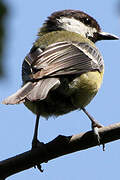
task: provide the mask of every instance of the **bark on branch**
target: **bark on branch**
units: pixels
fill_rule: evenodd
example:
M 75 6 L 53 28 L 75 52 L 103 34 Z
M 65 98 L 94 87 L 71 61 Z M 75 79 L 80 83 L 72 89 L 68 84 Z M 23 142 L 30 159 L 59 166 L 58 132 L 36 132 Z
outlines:
M 50 142 L 45 144 L 41 144 L 41 146 L 36 148 L 36 149 L 25 152 L 14 157 L 12 157 L 6 160 L 1 161 L 0 164 L 0 180 L 3 180 L 9 176 L 19 172 L 30 168 L 36 165 L 36 164 L 40 164 L 44 162 L 46 162 L 52 159 L 74 152 L 90 148 L 90 147 L 97 146 L 97 143 L 94 135 L 92 131 L 88 131 L 88 132 L 77 134 L 79 135 L 68 136 L 64 136 L 60 135 Z M 119 123 L 108 126 L 100 128 L 99 131 L 100 136 L 101 140 L 100 144 L 105 144 L 112 141 L 119 139 L 120 139 L 120 123 Z

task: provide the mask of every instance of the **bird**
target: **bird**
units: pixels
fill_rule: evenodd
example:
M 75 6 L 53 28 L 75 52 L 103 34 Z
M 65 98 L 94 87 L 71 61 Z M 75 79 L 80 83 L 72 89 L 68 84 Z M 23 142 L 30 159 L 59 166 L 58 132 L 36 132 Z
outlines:
M 36 120 L 32 144 L 33 147 L 37 146 L 38 140 L 38 132 L 39 120 L 41 116 L 47 119 L 52 116 L 55 117 L 66 114 L 72 111 L 77 110 L 81 110 L 88 116 L 91 121 L 92 128 L 97 137 L 99 144 L 100 140 L 98 129 L 104 126 L 98 122 L 90 115 L 86 109 L 86 107 L 91 101 L 100 89 L 103 80 L 104 68 L 104 61 L 102 56 L 95 44 L 97 41 L 104 40 L 116 40 L 120 38 L 112 34 L 108 33 L 102 31 L 100 26 L 94 18 L 82 11 L 78 10 L 67 9 L 54 12 L 50 15 L 39 30 L 38 35 L 32 47 L 29 52 L 25 57 L 22 66 L 22 79 L 23 83 L 21 88 L 16 92 L 3 100 L 3 104 L 15 104 L 24 103 L 25 106 L 36 115 Z

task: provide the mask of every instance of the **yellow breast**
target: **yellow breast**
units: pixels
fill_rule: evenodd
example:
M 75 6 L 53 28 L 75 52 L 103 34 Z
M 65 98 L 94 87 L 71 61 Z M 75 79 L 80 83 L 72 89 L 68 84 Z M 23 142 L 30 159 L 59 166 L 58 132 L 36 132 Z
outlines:
M 79 77 L 78 77 L 71 82 L 69 86 L 70 87 L 71 99 L 73 103 L 76 107 L 80 108 L 84 107 L 90 103 L 90 102 L 96 94 L 98 91 L 102 83 L 103 77 L 103 75 L 104 71 L 101 72 L 101 73 L 97 71 L 91 71 L 93 72 L 88 72 L 83 74 Z
M 48 118 L 48 117 L 53 115 L 58 116 L 72 111 L 78 109 L 82 109 L 80 108 L 84 107 L 89 104 L 98 91 L 101 85 L 103 77 L 103 72 L 101 73 L 97 72 L 99 71 L 94 71 L 92 72 L 88 72 L 83 74 L 76 78 L 69 84 L 69 88 L 67 88 L 67 91 L 63 92 L 63 95 L 58 93 L 58 91 L 56 91 L 56 94 L 51 94 L 47 100 L 40 101 L 34 102 L 26 101 L 25 104 L 33 113 L 38 114 L 39 114 L 44 117 Z

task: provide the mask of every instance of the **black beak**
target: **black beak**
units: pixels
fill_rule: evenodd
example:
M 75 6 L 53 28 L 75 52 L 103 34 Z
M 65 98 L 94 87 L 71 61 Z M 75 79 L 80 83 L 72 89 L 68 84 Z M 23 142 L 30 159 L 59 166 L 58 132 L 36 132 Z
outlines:
M 118 40 L 120 38 L 118 37 L 113 34 L 108 33 L 104 32 L 100 32 L 97 34 L 97 38 L 98 42 L 100 40 Z

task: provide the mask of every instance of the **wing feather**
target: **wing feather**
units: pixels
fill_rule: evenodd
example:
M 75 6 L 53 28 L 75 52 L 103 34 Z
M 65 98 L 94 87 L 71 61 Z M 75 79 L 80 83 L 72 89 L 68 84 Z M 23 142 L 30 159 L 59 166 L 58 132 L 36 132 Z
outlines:
M 36 49 L 36 50 L 29 53 L 24 60 L 22 70 L 22 76 L 23 80 L 26 84 L 14 94 L 10 96 L 3 101 L 4 104 L 14 104 L 22 102 L 24 102 L 26 98 L 32 101 L 38 100 L 42 100 L 46 98 L 50 90 L 56 88 L 60 85 L 60 81 L 59 77 L 62 76 L 60 77 L 67 75 L 79 75 L 86 72 L 95 70 L 102 71 L 104 65 L 102 56 L 101 55 L 97 48 L 93 46 L 88 43 L 73 42 L 69 42 L 65 41 L 66 42 L 58 42 L 50 45 L 43 51 L 39 48 Z
M 59 47 L 58 42 L 57 44 L 57 49 L 55 44 L 49 47 L 42 53 L 41 54 L 35 63 L 33 64 L 34 68 L 39 69 L 37 70 L 41 69 L 41 71 L 39 75 L 42 77 L 47 76 L 66 75 L 67 74 L 79 74 L 93 70 L 97 70 L 101 71 L 103 67 L 101 67 L 101 65 L 103 66 L 103 61 L 102 57 L 97 48 L 91 46 L 90 44 L 86 43 L 72 43 L 66 42 L 66 47 L 64 41 L 63 47 L 61 43 Z M 73 68 L 73 72 L 72 70 Z

